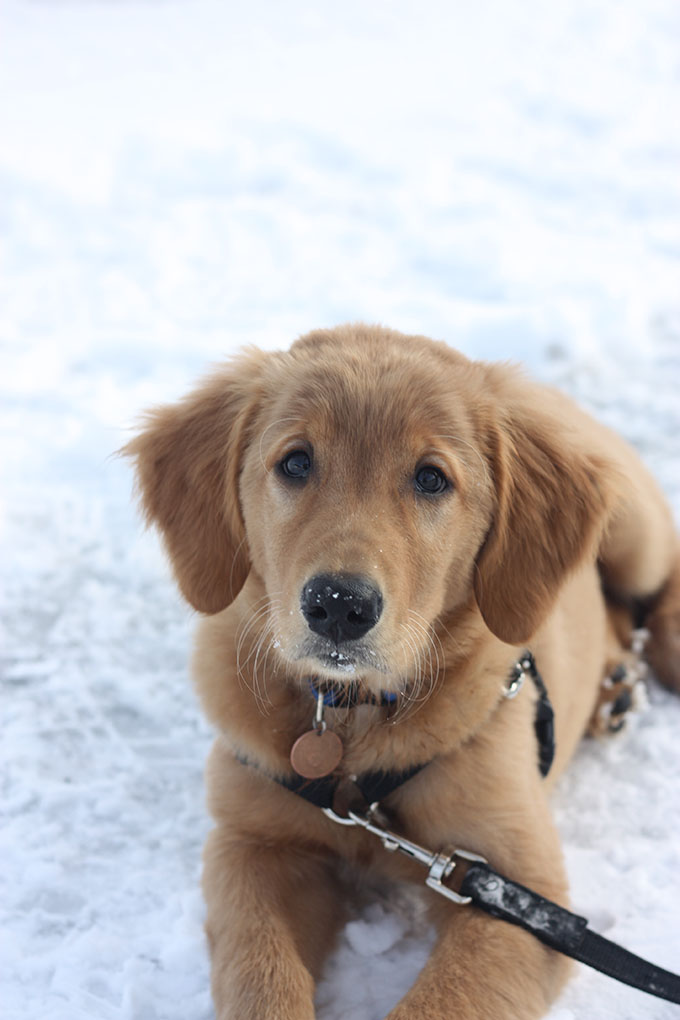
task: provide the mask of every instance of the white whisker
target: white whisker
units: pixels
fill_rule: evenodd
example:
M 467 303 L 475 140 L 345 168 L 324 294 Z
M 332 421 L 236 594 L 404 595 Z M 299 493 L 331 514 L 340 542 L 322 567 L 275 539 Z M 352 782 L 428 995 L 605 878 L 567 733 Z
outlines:
M 270 473 L 265 464 L 262 453 L 262 449 L 264 438 L 268 430 L 286 421 L 300 421 L 299 417 L 294 417 L 290 416 L 280 418 L 266 426 L 261 435 L 258 448 L 259 458 L 265 472 Z
M 418 647 L 417 639 L 408 625 L 402 623 L 401 628 L 408 636 L 402 637 L 402 645 L 406 644 L 412 653 L 414 673 L 411 688 L 404 698 L 402 704 L 407 705 L 402 715 L 402 720 L 408 716 L 409 711 L 413 704 L 419 702 L 419 696 L 422 683 L 422 672 L 420 651 Z
M 443 670 L 445 658 L 443 646 L 438 636 L 426 619 L 413 610 L 409 610 L 409 623 L 401 623 L 401 629 L 408 636 L 403 636 L 401 642 L 402 648 L 407 645 L 413 656 L 413 666 L 414 672 L 413 681 L 403 701 L 406 709 L 399 708 L 394 717 L 401 716 L 402 720 L 420 708 L 431 696 L 436 686 L 437 681 Z
M 273 612 L 282 605 L 281 600 L 265 594 L 254 605 L 254 611 L 242 626 L 237 634 L 236 660 L 237 674 L 240 683 L 244 685 L 253 695 L 260 711 L 266 714 L 268 704 L 271 705 L 266 686 L 266 676 L 263 677 L 264 696 L 260 688 L 260 676 L 258 672 L 259 660 L 264 645 L 274 629 L 274 623 Z M 262 623 L 266 621 L 259 634 L 257 639 L 250 648 L 246 657 L 242 661 L 242 650 L 250 636 Z M 250 671 L 252 682 L 247 679 L 245 669 L 255 655 L 253 667 Z
M 445 439 L 462 444 L 472 450 L 482 466 L 485 481 L 490 485 L 492 484 L 490 474 L 489 467 L 479 451 L 468 441 L 459 436 L 451 435 L 439 435 L 433 438 L 440 439 Z
M 256 647 L 256 652 L 252 670 L 253 684 L 257 690 L 263 706 L 273 706 L 267 691 L 267 678 L 265 666 L 268 653 L 271 649 L 271 642 L 269 642 L 269 638 L 274 629 L 273 621 L 270 619 L 259 637 Z M 262 664 L 263 668 L 262 673 L 262 690 L 260 686 L 260 678 L 258 674 L 258 669 L 261 652 L 267 642 L 267 650 Z
M 429 644 L 431 645 L 436 657 L 436 662 L 435 677 L 445 670 L 445 652 L 441 641 L 432 624 L 414 610 L 409 610 L 409 615 L 415 618 L 413 624 L 419 626 Z
M 245 534 L 244 536 L 238 544 L 234 553 L 232 559 L 229 577 L 229 594 L 233 601 L 234 596 L 233 583 L 234 572 L 237 559 L 241 549 L 246 540 Z

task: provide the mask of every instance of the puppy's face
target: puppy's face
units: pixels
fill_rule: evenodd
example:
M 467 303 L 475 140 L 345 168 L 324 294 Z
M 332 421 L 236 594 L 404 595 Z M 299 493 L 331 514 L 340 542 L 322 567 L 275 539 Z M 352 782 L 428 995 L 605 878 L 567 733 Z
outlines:
M 592 550 L 617 494 L 612 466 L 591 455 L 575 432 L 566 429 L 546 392 L 533 387 L 507 366 L 471 362 L 444 345 L 378 328 L 357 326 L 310 334 L 279 355 L 252 350 L 218 371 L 179 404 L 155 410 L 124 452 L 135 458 L 145 516 L 161 527 L 181 590 L 194 608 L 212 615 L 232 603 L 250 574 L 265 592 L 261 602 L 248 606 L 250 632 L 266 638 L 290 672 L 362 680 L 375 689 L 398 689 L 405 679 L 438 672 L 435 625 L 444 612 L 476 603 L 490 632 L 514 646 L 528 641 L 551 608 L 566 574 Z
M 443 611 L 470 599 L 475 558 L 490 525 L 494 486 L 463 387 L 451 381 L 456 356 L 429 343 L 404 348 L 403 344 L 361 340 L 331 343 L 307 341 L 270 368 L 268 386 L 271 397 L 261 402 L 243 459 L 240 499 L 252 566 L 265 585 L 272 638 L 277 654 L 298 671 L 337 680 L 359 678 L 384 689 L 399 685 L 438 655 L 430 627 Z

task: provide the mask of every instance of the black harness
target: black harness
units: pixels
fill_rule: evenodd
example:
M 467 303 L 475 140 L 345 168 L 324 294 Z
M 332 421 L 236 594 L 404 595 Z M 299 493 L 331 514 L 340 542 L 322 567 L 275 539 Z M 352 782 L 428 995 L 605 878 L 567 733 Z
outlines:
M 549 773 L 555 755 L 554 713 L 547 690 L 538 670 L 532 653 L 526 650 L 511 670 L 506 688 L 506 697 L 512 698 L 518 694 L 525 676 L 529 676 L 534 683 L 537 693 L 534 727 L 537 741 L 538 767 L 543 778 Z M 379 771 L 364 773 L 352 779 L 354 786 L 360 792 L 366 806 L 382 801 L 428 765 L 427 761 L 400 771 Z M 290 777 L 275 777 L 282 786 L 320 808 L 337 808 L 336 792 L 343 786 L 344 780 L 333 774 L 319 779 L 308 779 L 293 773 Z M 360 704 L 370 704 L 389 707 L 395 703 L 398 695 L 384 691 L 379 697 L 363 694 L 356 682 L 346 685 L 326 684 L 321 687 L 314 678 L 308 682 L 315 697 L 322 693 L 324 705 L 335 708 L 350 708 Z
M 424 762 L 400 771 L 370 772 L 345 780 L 334 775 L 312 780 L 300 776 L 274 777 L 279 784 L 324 811 L 326 815 L 342 825 L 359 826 L 381 839 L 386 849 L 403 853 L 429 868 L 426 885 L 459 904 L 471 903 L 490 915 L 522 928 L 550 947 L 619 981 L 668 1001 L 680 1004 L 680 977 L 648 962 L 589 929 L 587 920 L 497 872 L 482 858 L 466 851 L 454 850 L 433 853 L 386 828 L 379 803 L 424 769 L 430 762 Z M 525 675 L 531 677 L 537 692 L 534 726 L 538 747 L 537 762 L 542 777 L 549 773 L 555 754 L 554 714 L 547 690 L 530 652 L 525 652 L 512 669 L 505 694 L 509 699 L 518 693 Z M 323 702 L 330 707 L 350 707 L 362 703 L 390 706 L 395 699 L 393 695 L 362 696 L 357 684 L 350 684 L 343 688 L 333 685 L 323 690 Z M 468 867 L 457 893 L 444 882 L 461 860 Z M 312 681 L 312 692 L 319 697 L 320 688 Z

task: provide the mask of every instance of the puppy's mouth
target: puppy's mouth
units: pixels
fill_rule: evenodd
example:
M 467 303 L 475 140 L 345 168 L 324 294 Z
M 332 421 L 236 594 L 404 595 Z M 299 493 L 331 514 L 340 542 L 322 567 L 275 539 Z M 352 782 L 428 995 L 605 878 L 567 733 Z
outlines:
M 356 672 L 356 659 L 338 649 L 322 655 L 317 656 L 324 667 L 341 672 L 352 673 Z
M 295 658 L 296 662 L 322 674 L 325 674 L 339 680 L 344 675 L 354 678 L 367 671 L 386 672 L 385 665 L 377 651 L 369 643 L 357 642 L 336 643 L 318 639 L 308 638 L 297 647 Z

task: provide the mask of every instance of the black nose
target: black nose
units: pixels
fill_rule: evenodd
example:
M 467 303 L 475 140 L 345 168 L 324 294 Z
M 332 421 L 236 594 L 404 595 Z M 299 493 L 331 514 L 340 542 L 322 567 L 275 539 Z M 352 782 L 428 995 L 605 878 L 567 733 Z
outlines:
M 325 574 L 313 577 L 304 585 L 301 596 L 301 609 L 311 630 L 336 642 L 359 639 L 377 623 L 382 611 L 382 596 L 379 590 L 366 580 L 358 576 Z

